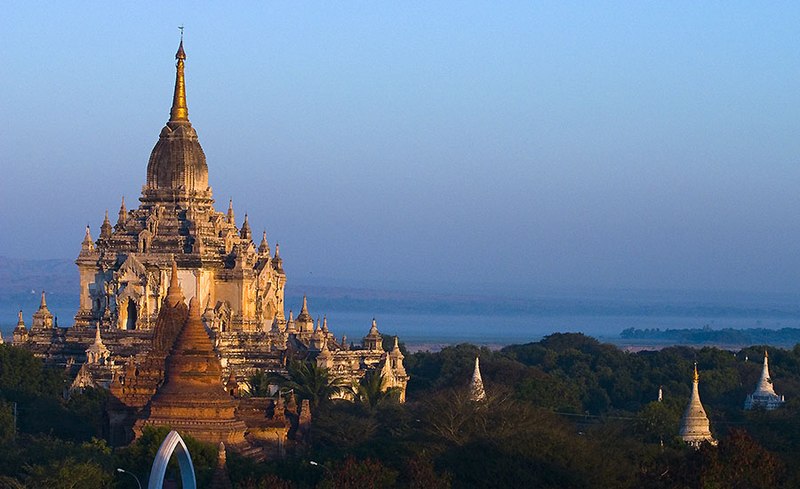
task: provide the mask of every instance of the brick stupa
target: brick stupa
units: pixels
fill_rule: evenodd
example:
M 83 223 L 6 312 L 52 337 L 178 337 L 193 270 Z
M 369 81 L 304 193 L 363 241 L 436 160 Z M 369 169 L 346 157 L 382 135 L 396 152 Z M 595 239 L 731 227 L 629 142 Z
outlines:
M 222 381 L 222 367 L 201 319 L 201 308 L 196 298 L 192 298 L 189 305 L 188 316 L 165 363 L 164 382 L 158 389 L 145 410 L 145 416 L 137 421 L 134 426 L 136 437 L 140 436 L 143 428 L 147 426 L 168 426 L 184 435 L 188 435 L 205 442 L 217 443 L 222 442 L 233 448 L 246 449 L 249 445 L 245 439 L 246 424 L 235 416 L 236 402 L 225 390 Z M 178 287 L 176 281 L 169 288 Z M 174 294 L 176 299 L 179 291 L 175 289 Z M 169 305 L 180 307 L 180 303 Z

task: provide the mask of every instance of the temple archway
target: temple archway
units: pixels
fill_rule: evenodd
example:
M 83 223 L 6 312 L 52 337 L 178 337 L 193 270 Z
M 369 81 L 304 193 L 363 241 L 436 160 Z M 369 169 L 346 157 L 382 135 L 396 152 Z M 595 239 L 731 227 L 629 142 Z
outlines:
M 125 330 L 132 330 L 136 329 L 136 325 L 138 317 L 138 313 L 135 301 L 130 298 L 127 302 L 125 324 Z
M 154 459 L 150 474 L 148 485 L 148 489 L 163 489 L 163 484 L 168 464 L 173 452 L 177 452 L 182 484 L 183 489 L 197 489 L 194 469 L 190 454 L 183 440 L 177 432 L 173 430 L 166 436 L 159 449 Z

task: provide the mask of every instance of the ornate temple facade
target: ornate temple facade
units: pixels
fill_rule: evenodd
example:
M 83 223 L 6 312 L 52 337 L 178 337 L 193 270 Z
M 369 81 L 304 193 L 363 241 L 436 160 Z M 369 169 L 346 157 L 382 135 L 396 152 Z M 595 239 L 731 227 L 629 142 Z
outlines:
M 204 320 L 218 331 L 268 332 L 274 322 L 283 324 L 285 276 L 277 248 L 272 256 L 264 233 L 260 246 L 255 246 L 247 215 L 239 229 L 231 202 L 226 213 L 216 211 L 209 181 L 207 161 L 197 135 L 188 117 L 184 71 L 185 54 L 182 43 L 177 53 L 177 75 L 170 117 L 151 153 L 138 208 L 127 210 L 123 199 L 116 222 L 112 227 L 106 212 L 97 241 L 93 242 L 88 227 L 77 261 L 80 277 L 80 304 L 75 319 L 76 328 L 99 325 L 124 330 L 150 330 L 166 293 L 171 259 L 177 260 L 181 285 L 188 298 L 197 297 L 204 307 Z
M 767 410 L 773 410 L 783 405 L 785 401 L 784 396 L 779 395 L 775 392 L 769 371 L 768 356 L 767 350 L 765 351 L 761 376 L 754 392 L 747 396 L 744 405 L 744 410 L 749 410 L 761 408 Z
M 206 157 L 188 115 L 184 69 L 186 57 L 182 40 L 177 53 L 175 86 L 169 120 L 162 129 L 148 161 L 145 181 L 137 207 L 128 209 L 123 199 L 114 225 L 106 212 L 95 241 L 88 226 L 76 261 L 80 278 L 80 305 L 72 327 L 58 327 L 43 295 L 39 310 L 34 313 L 30 329 L 25 325 L 21 311 L 13 335 L 14 341 L 50 363 L 65 366 L 78 376 L 73 387 L 108 385 L 131 372 L 159 372 L 162 368 L 178 332 L 167 334 L 157 328 L 168 297 L 171 279 L 177 280 L 185 301 L 194 300 L 200 311 L 200 319 L 219 358 L 222 378 L 236 390 L 247 388 L 246 379 L 258 370 L 281 371 L 290 359 L 312 360 L 346 382 L 358 381 L 369 370 L 384 369 L 386 386 L 401 388 L 403 400 L 408 379 L 398 345 L 386 352 L 375 321 L 360 345 L 348 345 L 344 337 L 339 341 L 328 328 L 327 320 L 314 322 L 305 297 L 297 317 L 285 313 L 284 292 L 287 279 L 277 243 L 272 251 L 264 231 L 257 246 L 246 214 L 239 227 L 231 201 L 225 213 L 215 210 Z M 129 389 L 128 400 L 141 409 L 153 395 L 154 383 L 141 381 L 144 390 L 136 394 Z M 164 380 L 156 374 L 156 385 Z
M 703 442 L 707 442 L 713 445 L 717 443 L 710 430 L 710 425 L 708 417 L 700 399 L 699 392 L 699 376 L 696 363 L 694 368 L 692 392 L 689 403 L 682 417 L 679 433 L 680 438 L 689 445 L 698 449 Z

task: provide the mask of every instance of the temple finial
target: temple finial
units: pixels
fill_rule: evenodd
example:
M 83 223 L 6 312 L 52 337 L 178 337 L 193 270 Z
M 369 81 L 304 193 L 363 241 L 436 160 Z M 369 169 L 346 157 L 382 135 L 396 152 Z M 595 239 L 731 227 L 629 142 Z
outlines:
M 697 362 L 694 362 L 694 368 L 693 381 L 696 385 L 699 381 L 699 376 L 697 368 Z
M 167 292 L 166 300 L 171 307 L 175 307 L 178 303 L 183 301 L 184 299 L 183 293 L 178 280 L 177 264 L 173 256 L 172 263 L 172 268 L 170 282 Z
M 252 240 L 252 232 L 250 227 L 247 213 L 245 213 L 244 221 L 241 228 L 240 233 L 240 238 L 247 240 Z
M 183 46 L 183 28 L 181 25 L 181 39 L 178 50 L 175 56 L 177 61 L 176 66 L 176 79 L 174 93 L 173 102 L 170 114 L 170 122 L 184 121 L 188 122 L 188 109 L 186 101 L 184 70 L 184 62 L 186 55 Z
M 87 223 L 85 230 L 85 235 L 84 239 L 82 243 L 82 249 L 90 251 L 94 249 L 93 242 L 90 231 L 90 227 Z
M 100 236 L 105 239 L 110 238 L 113 231 L 109 218 L 108 214 L 108 210 L 106 210 L 103 222 L 101 226 L 101 231 Z
M 266 235 L 266 231 L 263 231 L 262 238 L 261 242 L 258 249 L 259 253 L 261 253 L 265 255 L 269 255 L 270 251 Z
M 233 208 L 232 199 L 229 200 L 229 205 L 227 213 L 227 220 L 229 224 L 234 224 L 235 226 L 235 216 Z

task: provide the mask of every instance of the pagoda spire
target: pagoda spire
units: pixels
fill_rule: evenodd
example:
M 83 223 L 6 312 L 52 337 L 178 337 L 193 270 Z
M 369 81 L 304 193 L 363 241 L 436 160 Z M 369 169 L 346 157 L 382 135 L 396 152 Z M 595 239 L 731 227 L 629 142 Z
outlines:
M 180 302 L 184 301 L 183 293 L 178 280 L 177 264 L 173 256 L 170 284 L 167 293 L 166 299 L 170 307 L 174 307 Z
M 369 332 L 370 335 L 375 335 L 379 334 L 377 327 L 377 323 L 376 318 L 373 317 L 372 320 L 371 326 Z
M 483 383 L 482 378 L 480 371 L 479 361 L 479 357 L 476 356 L 473 374 L 470 385 L 470 400 L 474 402 L 479 402 L 485 400 L 486 396 Z
M 276 243 L 275 252 L 274 257 L 273 255 L 272 262 L 273 268 L 277 273 L 283 274 L 284 272 L 282 265 L 282 259 L 280 256 L 280 247 L 279 243 Z
M 82 251 L 94 251 L 94 244 L 91 235 L 90 231 L 90 227 L 91 226 L 87 225 L 85 231 L 85 235 L 84 239 L 82 243 Z
M 269 245 L 267 240 L 266 231 L 263 231 L 262 238 L 258 250 L 259 252 L 268 256 L 270 253 Z
M 744 406 L 745 411 L 758 407 L 768 410 L 772 410 L 781 406 L 784 402 L 784 397 L 779 395 L 775 392 L 773 383 L 770 375 L 769 368 L 768 353 L 765 349 L 764 355 L 763 366 L 761 376 L 754 392 L 747 396 Z
M 110 352 L 107 347 L 103 344 L 100 332 L 101 328 L 99 324 L 95 327 L 96 331 L 94 343 L 85 350 L 87 357 L 87 362 L 90 364 L 98 364 L 105 363 L 108 359 L 110 355 Z
M 366 349 L 375 351 L 379 350 L 383 350 L 382 343 L 382 338 L 377 327 L 377 321 L 373 316 L 372 323 L 370 329 L 368 333 L 363 339 L 363 345 Z
M 117 221 L 115 225 L 115 229 L 122 229 L 124 226 L 127 219 L 127 211 L 125 203 L 125 199 L 122 195 L 120 208 L 118 212 L 118 217 Z
M 188 122 L 188 109 L 186 99 L 186 95 L 184 71 L 184 64 L 186 57 L 183 45 L 183 34 L 181 34 L 181 38 L 178 50 L 175 56 L 176 60 L 176 79 L 174 91 L 173 101 L 170 113 L 170 122 Z
M 234 224 L 235 226 L 235 216 L 233 208 L 232 199 L 229 199 L 229 205 L 227 213 L 227 220 L 229 224 Z
M 247 213 L 245 213 L 244 221 L 240 231 L 240 236 L 241 238 L 249 241 L 252 240 L 252 232 L 250 227 Z
M 105 213 L 103 222 L 101 226 L 101 230 L 100 237 L 106 239 L 111 238 L 113 228 L 112 227 L 109 220 L 108 210 L 106 210 Z
M 699 448 L 702 443 L 707 441 L 712 444 L 717 444 L 710 430 L 709 421 L 705 410 L 701 402 L 699 394 L 699 374 L 697 368 L 697 363 L 695 362 L 694 367 L 692 392 L 689 403 L 684 413 L 681 423 L 679 434 L 684 441 L 695 448 Z
M 773 384 L 769 372 L 768 353 L 765 349 L 764 354 L 763 367 L 761 376 L 757 388 L 757 392 L 765 394 L 771 394 L 775 395 Z

